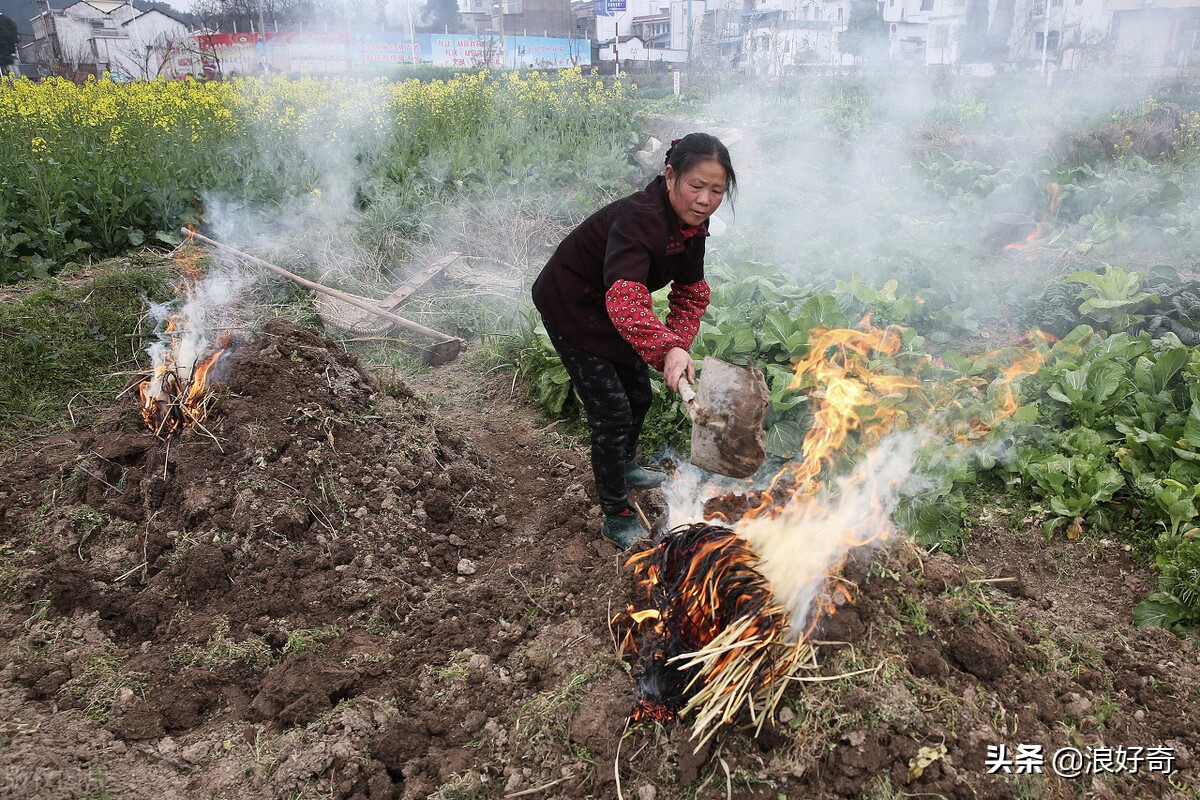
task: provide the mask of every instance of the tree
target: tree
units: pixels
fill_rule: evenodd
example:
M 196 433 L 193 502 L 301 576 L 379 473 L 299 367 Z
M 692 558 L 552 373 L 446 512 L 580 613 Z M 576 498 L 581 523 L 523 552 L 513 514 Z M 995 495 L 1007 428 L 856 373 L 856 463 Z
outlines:
M 888 25 L 882 18 L 874 0 L 852 0 L 850 13 L 846 29 L 839 38 L 838 44 L 841 52 L 853 55 L 861 62 L 887 61 L 889 49 Z
M 193 0 L 190 11 L 201 27 L 212 32 L 237 30 L 243 32 L 258 29 L 259 13 L 259 0 Z M 275 24 L 284 25 L 326 23 L 336 20 L 336 25 L 345 26 L 341 3 L 330 0 L 261 0 L 262 16 L 269 31 Z
M 0 71 L 4 70 L 14 62 L 18 38 L 18 28 L 16 22 L 8 16 L 0 14 Z
M 456 32 L 458 25 L 458 6 L 456 0 L 427 0 L 422 7 L 421 14 L 425 29 L 431 32 L 439 33 L 447 30 Z
M 961 41 L 960 60 L 964 63 L 973 63 L 986 61 L 988 54 L 988 42 L 989 4 L 988 0 L 967 0 L 966 11 L 961 33 Z

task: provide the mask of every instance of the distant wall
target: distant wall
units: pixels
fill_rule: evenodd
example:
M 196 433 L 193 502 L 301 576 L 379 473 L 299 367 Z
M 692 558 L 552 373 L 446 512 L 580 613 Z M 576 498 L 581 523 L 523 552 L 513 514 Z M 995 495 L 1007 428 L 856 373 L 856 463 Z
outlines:
M 192 36 L 172 49 L 167 75 L 173 77 L 212 75 L 217 66 L 225 75 L 267 70 L 276 72 L 337 73 L 359 68 L 405 64 L 429 64 L 437 66 L 500 68 L 557 68 L 592 65 L 589 40 L 507 35 L 502 42 L 496 35 L 460 35 L 380 33 L 352 34 L 347 32 L 311 33 L 267 33 L 265 48 L 253 33 Z

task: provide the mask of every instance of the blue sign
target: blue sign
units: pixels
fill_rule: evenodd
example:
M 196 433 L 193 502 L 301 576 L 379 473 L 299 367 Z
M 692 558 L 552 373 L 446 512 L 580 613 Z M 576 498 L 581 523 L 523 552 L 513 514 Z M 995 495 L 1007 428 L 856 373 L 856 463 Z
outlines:
M 460 35 L 418 34 L 411 37 L 396 33 L 355 34 L 351 47 L 353 60 L 359 64 L 430 64 L 457 67 L 559 68 L 590 64 L 590 47 L 587 40 L 520 36 L 507 36 L 502 44 L 498 37 L 486 34 L 475 36 Z
M 615 12 L 626 12 L 626 0 L 594 0 L 594 12 L 596 16 L 613 16 Z

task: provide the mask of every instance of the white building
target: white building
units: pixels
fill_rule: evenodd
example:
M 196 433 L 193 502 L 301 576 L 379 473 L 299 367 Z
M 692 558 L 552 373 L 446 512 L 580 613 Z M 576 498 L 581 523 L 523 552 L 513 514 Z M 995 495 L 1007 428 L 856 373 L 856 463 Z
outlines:
M 633 64 L 670 63 L 681 63 L 687 60 L 687 52 L 661 47 L 650 47 L 638 36 L 622 36 L 615 40 L 610 40 L 601 46 L 599 53 L 601 61 L 619 62 L 622 69 L 627 69 Z
M 837 66 L 850 63 L 853 58 L 841 52 L 838 41 L 840 34 L 845 32 L 849 20 L 851 4 L 849 0 L 764 0 L 743 13 L 745 28 L 744 50 L 738 67 L 749 74 L 768 75 L 788 74 L 807 66 Z
M 688 29 L 687 6 L 691 7 L 694 33 L 698 33 L 704 18 L 706 0 L 670 0 L 669 5 L 660 0 L 599 0 L 596 4 L 595 31 L 600 61 L 685 62 L 689 54 L 686 35 Z
M 1126 69 L 1165 73 L 1200 66 L 1200 0 L 1106 0 L 1104 8 L 1112 17 L 1111 34 L 1116 62 Z
M 596 0 L 595 32 L 602 60 L 635 58 L 654 60 L 685 61 L 762 76 L 784 75 L 813 67 L 854 64 L 854 57 L 841 51 L 852 13 L 870 16 L 862 28 L 855 22 L 853 35 L 870 37 L 876 19 L 883 21 L 890 61 L 922 67 L 962 67 L 981 75 L 1008 68 L 1041 70 L 1045 73 L 1115 63 L 1128 71 L 1168 73 L 1200 66 L 1200 0 L 878 0 L 874 3 L 851 0 Z
M 142 12 L 135 10 L 128 0 L 80 0 L 62 9 L 45 11 L 32 20 L 35 41 L 32 50 L 42 63 L 60 65 L 61 71 L 74 75 L 80 72 L 111 73 L 115 78 L 148 79 L 157 76 L 162 66 L 161 53 L 166 52 L 170 43 L 187 35 L 187 27 L 183 22 L 158 10 Z
M 967 15 L 967 0 L 885 0 L 882 15 L 889 28 L 890 59 L 894 62 L 913 64 L 937 65 L 958 63 L 960 57 L 962 30 Z
M 1074 69 L 1107 55 L 1102 48 L 1111 24 L 1111 14 L 1105 10 L 1103 0 L 1017 0 L 1010 49 L 1012 62 L 1022 65 Z M 1147 4 L 1141 0 L 1134 0 L 1141 8 Z

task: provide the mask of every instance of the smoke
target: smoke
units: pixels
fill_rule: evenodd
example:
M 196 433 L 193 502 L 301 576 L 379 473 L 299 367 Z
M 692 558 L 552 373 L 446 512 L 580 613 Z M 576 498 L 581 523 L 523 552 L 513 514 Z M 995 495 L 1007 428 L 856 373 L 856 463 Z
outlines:
M 215 239 L 287 267 L 342 279 L 375 280 L 391 259 L 393 248 L 386 248 L 388 231 L 405 227 L 405 219 L 390 218 L 386 206 L 373 215 L 366 214 L 365 200 L 376 177 L 371 168 L 389 141 L 385 119 L 390 103 L 387 84 L 376 81 L 289 82 L 270 80 L 243 83 L 246 92 L 263 107 L 251 120 L 252 156 L 241 166 L 240 197 L 225 191 L 204 194 L 205 223 Z M 299 96 L 307 90 L 316 96 Z M 374 230 L 363 222 L 375 222 Z
M 665 527 L 670 528 L 704 521 L 704 503 L 714 497 L 731 492 L 747 491 L 755 486 L 757 476 L 741 481 L 707 472 L 671 453 L 666 456 L 680 465 L 661 487 L 667 505 Z
M 712 120 L 706 129 L 728 138 L 739 185 L 736 216 L 729 217 L 730 235 L 710 243 L 713 256 L 734 262 L 747 258 L 782 265 L 801 283 L 815 281 L 828 286 L 856 275 L 877 286 L 895 277 L 902 295 L 933 288 L 923 295 L 932 305 L 987 318 L 1010 316 L 1054 273 L 1093 266 L 1072 246 L 1088 236 L 1092 218 L 1080 219 L 1088 209 L 1057 208 L 1049 184 L 1079 182 L 1097 197 L 1086 169 L 1104 176 L 1137 167 L 1107 154 L 1082 171 L 1070 171 L 1089 158 L 1080 146 L 1099 142 L 1096 132 L 1119 114 L 1137 115 L 1157 88 L 1148 79 L 1059 72 L 1052 87 L 1037 73 L 1015 73 L 988 79 L 945 76 L 923 78 L 892 73 L 854 77 L 784 78 L 772 86 L 744 87 L 715 96 L 703 115 Z M 1043 241 L 1054 242 L 1031 267 L 1002 252 L 989 239 L 989 229 L 1001 214 L 1020 214 L 1043 228 Z M 1123 221 L 1139 230 L 1128 235 L 1139 247 L 1124 254 L 1132 260 L 1171 241 L 1150 213 Z
M 400 314 L 452 334 L 468 336 L 496 325 L 499 318 L 515 316 L 528 296 L 527 286 L 573 223 L 594 207 L 582 208 L 580 186 L 568 184 L 548 190 L 545 182 L 497 171 L 498 153 L 482 152 L 470 139 L 470 110 L 458 107 L 482 102 L 460 87 L 455 93 L 432 85 L 433 100 L 416 91 L 416 111 L 397 103 L 397 86 L 383 80 L 346 79 L 285 81 L 271 78 L 247 83 L 246 90 L 269 109 L 255 116 L 247 152 L 253 154 L 238 185 L 242 193 L 210 192 L 204 196 L 206 234 L 316 281 L 364 296 L 381 296 L 409 275 L 455 252 L 463 256 L 440 279 L 437 291 L 423 290 L 407 300 Z M 504 125 L 511 136 L 516 121 Z M 512 148 L 500 141 L 495 148 Z
M 829 577 L 837 571 L 851 551 L 865 553 L 885 542 L 894 531 L 889 518 L 900 501 L 901 489 L 915 467 L 917 450 L 928 435 L 917 430 L 890 435 L 866 454 L 849 475 L 843 476 L 811 498 L 793 498 L 778 516 L 744 519 L 735 526 L 736 533 L 749 541 L 761 558 L 759 569 L 768 580 L 776 599 L 790 611 L 793 633 L 803 632 L 812 618 L 816 603 Z
M 171 359 L 181 381 L 186 384 L 191 378 L 194 368 L 215 349 L 215 338 L 223 332 L 241 329 L 256 320 L 257 312 L 243 300 L 253 281 L 252 275 L 231 265 L 211 270 L 195 281 L 187 283 L 185 295 L 181 299 L 165 304 L 151 303 L 147 312 L 156 324 L 158 338 L 147 346 L 146 351 L 153 367 L 159 367 Z M 156 372 L 148 393 L 155 396 L 159 393 L 161 376 Z

